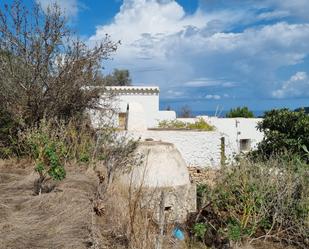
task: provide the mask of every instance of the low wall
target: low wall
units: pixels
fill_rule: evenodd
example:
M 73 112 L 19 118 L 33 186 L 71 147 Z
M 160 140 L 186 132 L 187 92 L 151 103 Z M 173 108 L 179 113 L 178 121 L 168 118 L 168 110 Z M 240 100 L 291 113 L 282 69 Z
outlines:
M 210 132 L 196 131 L 190 131 L 156 130 L 149 130 L 145 131 L 131 131 L 127 133 L 137 139 L 141 138 L 142 140 L 150 138 L 157 141 L 161 141 L 173 143 L 181 153 L 188 166 L 211 167 L 219 167 L 221 160 L 221 133 L 214 131 Z

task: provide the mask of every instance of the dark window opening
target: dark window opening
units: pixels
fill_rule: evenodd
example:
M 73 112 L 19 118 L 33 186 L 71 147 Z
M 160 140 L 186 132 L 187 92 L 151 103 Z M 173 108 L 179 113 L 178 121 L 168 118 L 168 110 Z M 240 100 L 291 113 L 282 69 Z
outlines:
M 167 211 L 169 211 L 173 208 L 170 206 L 166 206 L 164 210 Z
M 251 148 L 251 140 L 249 139 L 240 139 L 240 151 L 249 151 Z

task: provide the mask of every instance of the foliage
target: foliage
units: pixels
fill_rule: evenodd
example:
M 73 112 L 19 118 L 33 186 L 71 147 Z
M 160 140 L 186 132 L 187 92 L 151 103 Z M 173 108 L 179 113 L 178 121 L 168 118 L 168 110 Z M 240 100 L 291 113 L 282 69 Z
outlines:
M 298 108 L 294 110 L 296 112 L 303 111 L 307 114 L 309 114 L 309 107 L 301 107 L 303 108 Z
M 214 127 L 208 124 L 204 119 L 201 118 L 199 119 L 193 123 L 188 123 L 178 120 L 164 120 L 159 122 L 158 126 L 159 128 L 168 129 L 175 129 L 192 130 L 211 131 L 215 130 L 214 129 Z
M 205 223 L 196 223 L 193 228 L 194 234 L 195 237 L 201 239 L 199 240 L 203 240 L 204 238 L 204 236 L 207 230 L 206 225 Z
M 220 174 L 216 180 L 216 186 L 202 186 L 198 187 L 198 202 L 199 210 L 193 220 L 191 225 L 193 234 L 195 234 L 196 226 L 202 223 L 208 228 L 204 235 L 207 246 L 212 246 L 216 239 L 222 241 L 226 238 L 231 241 L 238 242 L 245 240 L 252 242 L 258 239 L 274 239 L 295 244 L 303 248 L 308 248 L 309 244 L 309 186 L 308 175 L 309 177 L 308 165 L 292 158 L 288 160 L 280 158 L 258 163 L 246 160 L 242 160 L 236 165 L 222 168 Z
M 97 159 L 103 162 L 106 170 L 106 176 L 100 187 L 99 195 L 103 195 L 108 189 L 116 178 L 120 175 L 126 172 L 131 169 L 131 167 L 138 164 L 140 158 L 134 153 L 139 141 L 137 141 L 127 137 L 120 133 L 116 133 L 113 128 L 106 127 L 106 128 L 101 130 L 98 135 L 96 145 L 97 143 L 97 149 L 93 152 Z
M 129 86 L 132 84 L 132 80 L 130 76 L 130 74 L 128 70 L 125 70 L 115 69 L 112 73 L 104 77 L 103 78 L 104 85 L 109 86 Z
M 277 154 L 284 154 L 288 151 L 289 153 L 297 155 L 303 160 L 309 161 L 309 157 L 306 151 L 309 147 L 309 117 L 303 110 L 298 112 L 294 112 L 287 109 L 280 109 L 278 110 L 273 110 L 266 112 L 263 120 L 258 125 L 258 129 L 264 133 L 264 139 L 259 144 L 256 152 L 253 153 L 253 156 L 257 154 L 262 156 L 268 158 L 272 155 Z
M 227 118 L 233 118 L 240 117 L 249 118 L 253 118 L 254 116 L 253 112 L 248 109 L 249 108 L 245 106 L 243 107 L 238 107 L 230 110 L 226 115 Z
M 98 102 L 102 88 L 90 88 L 97 81 L 103 60 L 108 58 L 117 48 L 118 43 L 112 42 L 108 35 L 99 43 L 89 47 L 71 32 L 65 18 L 57 5 L 52 5 L 45 13 L 38 4 L 34 3 L 32 9 L 28 9 L 21 0 L 14 0 L 9 4 L 3 4 L 0 9 L 0 97 L 4 110 L 10 114 L 13 120 L 19 120 L 28 126 L 32 126 L 44 117 L 68 120 L 72 117 L 80 117 L 87 108 L 107 108 Z
M 179 118 L 189 118 L 193 117 L 191 108 L 187 105 L 186 105 L 182 107 L 179 114 Z
M 0 107 L 0 158 L 6 158 L 12 156 L 14 152 L 15 146 L 11 145 L 16 145 L 16 141 L 13 139 L 17 137 L 17 132 L 18 123 L 13 119 L 12 119 L 11 115 Z
M 39 178 L 37 182 L 38 188 L 36 191 L 38 194 L 42 192 L 44 188 L 44 184 L 49 180 L 48 176 L 49 177 L 54 180 L 62 180 L 66 177 L 66 172 L 64 168 L 64 164 L 65 160 L 68 156 L 68 149 L 65 138 L 66 138 L 65 134 L 66 130 L 64 124 L 62 123 L 55 125 L 50 122 L 47 122 L 44 118 L 37 127 L 29 128 L 19 135 L 19 141 L 21 145 L 21 150 L 25 153 L 33 158 L 35 162 L 35 171 L 39 174 Z

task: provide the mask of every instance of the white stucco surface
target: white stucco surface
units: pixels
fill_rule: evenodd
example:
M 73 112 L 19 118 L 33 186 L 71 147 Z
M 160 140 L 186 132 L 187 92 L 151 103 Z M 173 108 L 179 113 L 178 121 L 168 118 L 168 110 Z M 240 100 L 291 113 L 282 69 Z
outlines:
M 168 187 L 175 187 L 179 186 L 190 185 L 189 173 L 185 162 L 180 153 L 174 145 L 170 143 L 158 142 L 149 142 L 145 141 L 140 143 L 137 149 L 136 153 L 142 155 L 143 155 L 142 164 L 138 166 L 133 168 L 130 177 L 133 184 L 137 186 L 143 185 L 145 187 L 157 188 Z
M 141 130 L 139 131 L 146 130 L 147 130 L 147 126 L 146 119 L 145 120 L 146 115 L 145 111 L 142 105 L 139 103 L 132 102 L 131 104 L 130 102 L 130 107 L 128 111 L 127 112 L 127 129 L 129 130 L 136 131 Z
M 207 122 L 211 125 L 215 126 L 217 131 L 221 133 L 226 139 L 226 151 L 228 156 L 233 154 L 237 154 L 241 153 L 239 144 L 241 139 L 249 139 L 251 142 L 251 149 L 254 149 L 257 145 L 263 138 L 263 133 L 257 130 L 257 123 L 263 120 L 259 118 L 222 118 L 202 116 L 205 120 Z
M 136 130 L 140 126 L 142 131 L 144 129 L 144 125 L 140 125 L 139 122 L 146 123 L 146 128 L 152 128 L 157 127 L 158 123 L 163 120 L 172 120 L 176 119 L 176 115 L 175 111 L 159 111 L 159 88 L 155 86 L 151 87 L 152 86 L 143 87 L 145 86 L 114 86 L 112 87 L 106 87 L 107 92 L 111 93 L 113 95 L 113 99 L 111 103 L 111 107 L 115 110 L 116 114 L 132 112 L 133 118 L 131 116 L 127 121 L 127 127 L 129 131 L 131 129 Z M 93 112 L 91 113 L 93 122 L 92 122 L 96 127 L 99 123 L 97 113 Z M 117 127 L 119 124 L 119 120 L 118 115 L 114 115 L 110 123 Z M 138 104 L 141 107 L 136 112 Z
M 221 134 L 218 132 L 210 132 L 188 131 L 175 131 L 153 130 L 143 131 L 144 132 L 137 131 L 128 133 L 136 139 L 141 138 L 141 140 L 148 139 L 150 138 L 156 141 L 161 141 L 166 142 L 173 143 L 180 152 L 186 162 L 187 166 L 212 167 L 220 167 L 221 153 L 220 147 L 221 143 Z

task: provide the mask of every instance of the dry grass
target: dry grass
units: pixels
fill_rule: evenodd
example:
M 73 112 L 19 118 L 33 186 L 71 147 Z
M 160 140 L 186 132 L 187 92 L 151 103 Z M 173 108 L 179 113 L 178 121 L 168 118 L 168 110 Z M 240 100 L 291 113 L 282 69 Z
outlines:
M 68 169 L 68 175 L 66 179 L 58 184 L 56 191 L 51 193 L 38 196 L 33 196 L 33 182 L 37 176 L 33 173 L 33 167 L 26 162 L 5 162 L 1 161 L 0 167 L 0 249 L 33 249 L 38 248 L 42 249 L 57 248 L 103 248 L 103 246 L 96 246 L 96 244 L 104 245 L 100 239 L 100 234 L 96 227 L 91 200 L 96 187 L 96 178 L 82 169 Z
M 101 221 L 101 229 L 104 233 L 104 237 L 109 238 L 110 243 L 109 248 L 118 249 L 130 248 L 131 249 L 154 249 L 160 232 L 156 212 L 153 210 L 158 208 L 148 202 L 152 195 L 155 195 L 154 191 L 160 191 L 158 190 L 143 190 L 140 188 L 132 188 L 123 186 L 120 182 L 115 182 L 111 187 L 106 197 L 105 204 L 105 214 Z M 172 229 L 175 224 L 169 224 L 165 222 L 164 227 L 163 244 L 163 248 L 166 249 L 174 248 L 183 249 L 187 248 L 185 244 L 172 238 Z

